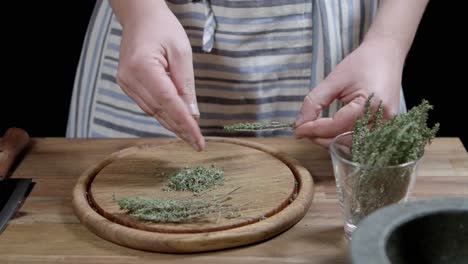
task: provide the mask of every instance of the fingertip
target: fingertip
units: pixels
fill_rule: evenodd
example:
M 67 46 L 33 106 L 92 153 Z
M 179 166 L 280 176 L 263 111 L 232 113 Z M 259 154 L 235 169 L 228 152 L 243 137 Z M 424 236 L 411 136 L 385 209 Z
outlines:
M 203 137 L 199 138 L 201 139 L 195 140 L 186 140 L 186 141 L 195 151 L 200 152 L 204 150 L 205 148 L 205 141 Z
M 294 132 L 294 137 L 296 140 L 300 140 L 304 138 L 302 135 L 298 135 L 295 133 Z
M 296 127 L 296 128 L 294 131 L 294 135 L 296 138 L 297 139 L 301 139 L 301 138 L 314 136 L 313 128 L 315 123 L 315 121 L 310 121 Z
M 197 123 L 199 123 L 200 119 L 200 115 L 193 115 L 192 113 L 192 116 Z
M 320 145 L 320 146 L 325 148 L 328 149 L 330 144 L 332 140 L 333 139 L 327 138 L 315 138 L 311 139 L 311 141 L 318 145 Z
M 194 142 L 195 143 L 190 143 L 191 146 L 195 151 L 200 152 L 204 149 L 204 147 L 198 143 Z
M 196 150 L 198 152 L 204 151 L 206 145 L 205 140 L 202 134 L 201 133 L 197 133 L 196 137 L 195 135 L 195 140 L 191 141 L 191 144 L 194 150 Z
M 297 129 L 296 129 L 293 134 L 294 138 L 298 140 L 302 139 L 303 138 L 305 137 L 300 133 L 300 130 L 299 133 Z
M 206 143 L 204 137 L 201 137 L 201 140 L 198 142 L 199 148 L 198 152 L 199 151 L 204 151 L 206 147 Z
M 318 96 L 312 95 L 312 92 L 308 94 L 305 97 L 300 110 L 295 121 L 295 126 L 299 126 L 302 125 L 307 122 L 314 121 L 320 116 L 320 112 L 322 111 L 323 107 L 319 100 Z
M 189 112 L 193 117 L 197 120 L 199 119 L 200 115 L 199 108 L 198 110 L 198 105 L 195 103 L 190 103 L 186 106 L 188 106 Z M 199 117 L 197 118 L 194 117 Z
M 298 127 L 304 123 L 304 116 L 302 112 L 299 112 L 299 113 L 294 123 L 294 126 L 297 127 Z

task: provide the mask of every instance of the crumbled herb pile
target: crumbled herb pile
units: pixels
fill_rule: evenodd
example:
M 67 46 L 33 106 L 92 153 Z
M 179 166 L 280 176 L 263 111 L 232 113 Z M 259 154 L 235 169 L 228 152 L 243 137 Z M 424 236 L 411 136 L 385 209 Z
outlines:
M 181 223 L 206 217 L 211 214 L 215 214 L 227 218 L 235 218 L 241 215 L 238 208 L 236 208 L 226 202 L 232 198 L 228 196 L 231 192 L 223 196 L 216 198 L 212 195 L 194 199 L 187 198 L 183 199 L 154 198 L 136 197 L 126 197 L 119 199 L 113 198 L 117 203 L 121 210 L 125 210 L 131 216 L 143 221 L 174 223 Z M 198 195 L 204 191 L 210 190 L 217 186 L 224 184 L 224 170 L 217 168 L 213 166 L 206 168 L 202 166 L 186 167 L 170 176 L 167 186 L 170 190 L 177 191 L 189 191 L 196 195 Z
M 169 183 L 166 185 L 171 189 L 177 191 L 190 191 L 196 193 L 204 191 L 215 186 L 224 184 L 224 171 L 211 165 L 211 167 L 206 168 L 203 166 L 190 167 L 186 167 L 172 175 L 169 179 Z
M 383 121 L 383 113 L 381 101 L 373 119 L 370 110 L 371 95 L 366 102 L 364 113 L 356 122 L 354 126 L 351 151 L 352 161 L 363 165 L 355 173 L 357 177 L 350 177 L 353 194 L 351 205 L 352 215 L 359 219 L 379 208 L 400 201 L 406 194 L 414 167 L 381 168 L 383 167 L 402 164 L 419 159 L 423 156 L 425 147 L 435 136 L 439 128 L 439 124 L 435 124 L 432 128 L 427 127 L 428 113 L 433 107 L 425 100 L 407 112 L 394 116 L 391 120 Z
M 293 124 L 274 121 L 270 122 L 264 122 L 242 123 L 238 123 L 224 126 L 224 130 L 231 131 L 246 130 L 257 131 L 261 130 L 280 129 L 286 129 L 293 128 Z

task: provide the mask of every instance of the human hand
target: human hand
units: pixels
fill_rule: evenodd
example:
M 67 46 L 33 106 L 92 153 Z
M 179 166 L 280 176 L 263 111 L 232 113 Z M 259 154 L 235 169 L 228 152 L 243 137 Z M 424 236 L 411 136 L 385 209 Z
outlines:
M 197 122 L 199 115 L 194 85 L 194 76 L 191 47 L 187 35 L 179 22 L 163 1 L 152 1 L 150 7 L 146 6 L 138 1 L 138 5 L 132 5 L 130 11 L 124 11 L 133 15 L 122 18 L 123 29 L 117 78 L 118 84 L 127 95 L 132 98 L 141 109 L 149 115 L 155 117 L 159 122 L 163 126 L 191 145 L 195 149 L 199 151 L 204 150 L 205 142 Z M 170 72 L 170 78 L 166 73 Z
M 374 97 L 371 103 L 371 111 L 376 112 L 380 99 L 382 102 L 384 119 L 389 119 L 396 114 L 399 108 L 401 78 L 404 60 L 404 56 L 392 42 L 381 39 L 371 39 L 364 42 L 354 51 L 350 54 L 320 83 L 306 96 L 295 123 L 295 137 L 300 138 L 306 137 L 323 146 L 328 146 L 334 137 L 344 132 L 351 130 L 356 120 L 362 115 L 365 103 L 369 95 L 373 93 Z M 335 98 L 342 101 L 344 105 L 333 117 L 318 118 L 321 110 L 330 104 Z

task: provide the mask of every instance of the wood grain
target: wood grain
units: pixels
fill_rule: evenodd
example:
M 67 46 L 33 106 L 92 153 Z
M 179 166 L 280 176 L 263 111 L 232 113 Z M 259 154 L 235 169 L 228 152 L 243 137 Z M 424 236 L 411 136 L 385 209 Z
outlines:
M 178 140 L 162 145 L 141 145 L 124 149 L 111 155 L 94 166 L 81 176 L 74 193 L 74 207 L 79 219 L 91 230 L 100 236 L 116 243 L 134 248 L 160 252 L 176 252 L 180 253 L 216 250 L 249 244 L 267 239 L 284 231 L 300 220 L 306 213 L 313 199 L 313 181 L 309 172 L 296 162 L 272 148 L 235 139 L 217 138 L 207 138 L 207 150 L 199 153 L 193 151 L 184 143 Z M 211 193 L 206 194 L 204 198 L 215 197 L 224 197 L 229 193 L 229 204 L 240 209 L 241 218 L 227 219 L 214 214 L 195 222 L 174 224 L 168 223 L 150 223 L 133 218 L 121 211 L 113 199 L 113 195 L 124 197 L 193 198 L 192 193 L 170 192 L 164 191 L 166 175 L 188 166 L 192 167 L 197 165 L 214 166 L 224 169 L 226 182 Z
M 330 157 L 326 150 L 306 140 L 297 140 L 285 137 L 273 138 L 241 138 L 246 141 L 260 143 L 273 147 L 299 161 L 314 177 L 314 199 L 306 215 L 286 232 L 265 241 L 247 246 L 205 253 L 189 254 L 173 254 L 148 252 L 124 247 L 100 238 L 81 224 L 72 209 L 72 191 L 80 175 L 87 169 L 114 152 L 139 144 L 167 144 L 171 139 L 158 138 L 118 139 L 88 139 L 34 138 L 35 143 L 15 170 L 12 178 L 32 178 L 37 184 L 14 220 L 10 221 L 6 229 L 0 236 L 0 263 L 74 263 L 97 264 L 144 263 L 243 263 L 347 263 L 347 244 L 343 237 L 343 223 L 339 208 Z M 436 138 L 432 144 L 427 147 L 425 157 L 420 167 L 414 190 L 411 199 L 428 199 L 438 197 L 447 197 L 468 196 L 468 153 L 458 138 Z

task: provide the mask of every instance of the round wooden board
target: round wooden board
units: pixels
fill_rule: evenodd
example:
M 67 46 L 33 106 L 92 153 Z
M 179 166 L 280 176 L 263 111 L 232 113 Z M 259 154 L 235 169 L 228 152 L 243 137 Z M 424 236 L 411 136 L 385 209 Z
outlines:
M 178 253 L 207 251 L 227 248 L 249 244 L 267 239 L 286 230 L 299 221 L 305 214 L 310 206 L 313 196 L 313 181 L 309 172 L 295 161 L 267 146 L 235 139 L 208 137 L 206 151 L 202 152 L 195 152 L 186 144 L 178 140 L 162 145 L 139 145 L 116 152 L 86 171 L 79 179 L 73 193 L 73 204 L 75 212 L 82 223 L 92 231 L 103 238 L 121 245 L 143 250 Z M 139 220 L 130 216 L 120 209 L 114 198 L 141 196 L 150 198 L 193 199 L 201 199 L 189 192 L 167 191 L 168 176 L 174 172 L 188 166 L 192 167 L 197 165 L 212 166 L 223 169 L 225 180 L 224 184 L 204 193 L 202 199 L 230 198 L 225 203 L 239 210 L 241 216 L 228 219 L 217 213 L 185 223 L 155 223 Z

